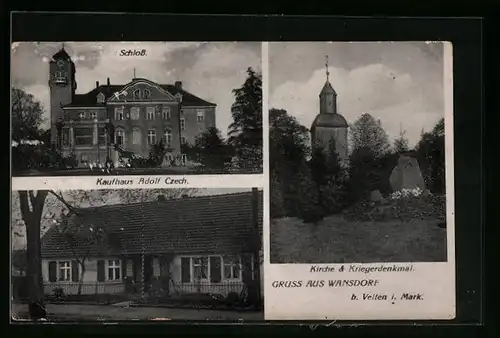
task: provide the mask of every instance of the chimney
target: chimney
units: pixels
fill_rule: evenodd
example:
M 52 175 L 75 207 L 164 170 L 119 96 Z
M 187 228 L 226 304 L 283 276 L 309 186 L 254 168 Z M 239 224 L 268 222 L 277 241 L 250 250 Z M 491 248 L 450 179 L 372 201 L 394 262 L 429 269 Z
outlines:
M 160 202 L 166 201 L 166 197 L 165 196 L 160 194 L 160 195 L 157 196 L 157 201 Z
M 110 79 L 108 76 L 107 80 L 107 84 L 109 87 L 110 83 Z
M 182 90 L 182 81 L 176 81 L 175 83 L 175 87 Z
M 99 81 L 96 81 L 96 88 L 100 87 L 99 86 Z

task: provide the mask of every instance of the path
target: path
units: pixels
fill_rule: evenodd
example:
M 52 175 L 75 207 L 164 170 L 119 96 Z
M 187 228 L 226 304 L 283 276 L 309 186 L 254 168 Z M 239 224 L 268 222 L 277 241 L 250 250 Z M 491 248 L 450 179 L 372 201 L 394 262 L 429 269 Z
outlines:
M 168 308 L 146 307 L 124 307 L 97 305 L 83 305 L 47 304 L 47 311 L 49 318 L 53 317 L 59 320 L 150 320 L 154 318 L 166 318 L 172 320 L 229 320 L 233 321 L 241 319 L 246 320 L 263 320 L 263 312 L 238 312 L 214 310 L 202 309 L 184 309 Z M 20 313 L 18 318 L 26 318 L 28 309 L 26 304 L 12 304 L 12 314 Z

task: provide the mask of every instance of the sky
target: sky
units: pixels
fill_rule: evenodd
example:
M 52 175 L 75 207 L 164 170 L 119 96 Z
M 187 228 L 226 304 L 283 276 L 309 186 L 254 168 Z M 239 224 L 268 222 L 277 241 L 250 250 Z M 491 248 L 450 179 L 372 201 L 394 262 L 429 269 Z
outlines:
M 418 142 L 422 129 L 429 131 L 444 114 L 443 71 L 443 47 L 442 43 L 408 42 L 281 42 L 269 44 L 269 107 L 287 110 L 289 114 L 296 117 L 300 123 L 309 128 L 315 117 L 319 112 L 319 94 L 326 80 L 326 55 L 329 62 L 330 81 L 337 93 L 338 112 L 351 124 L 363 113 L 368 113 L 380 120 L 391 141 L 397 137 L 403 129 L 411 147 Z
M 145 78 L 161 84 L 172 84 L 176 81 L 182 81 L 184 89 L 210 102 L 217 104 L 216 123 L 222 134 L 226 136 L 227 129 L 232 120 L 230 109 L 234 99 L 232 89 L 240 87 L 245 81 L 247 68 L 251 67 L 258 71 L 261 71 L 261 44 L 254 42 L 212 42 L 208 43 L 198 42 L 65 42 L 64 47 L 75 63 L 76 69 L 77 94 L 82 94 L 94 89 L 97 81 L 104 85 L 109 76 L 111 84 L 125 84 L 131 81 L 136 69 L 136 77 Z M 47 120 L 43 127 L 48 128 L 50 104 L 48 82 L 49 60 L 63 45 L 59 42 L 20 42 L 12 44 L 12 85 L 22 89 L 31 94 L 43 104 Z M 119 56 L 121 49 L 146 49 L 146 56 L 133 57 Z
M 13 190 L 12 195 L 12 210 L 11 215 L 12 237 L 12 250 L 24 249 L 26 245 L 26 230 L 21 217 L 19 202 L 19 196 L 17 192 Z M 51 215 L 54 213 L 59 214 L 64 205 L 53 196 L 49 194 L 46 198 L 44 206 L 43 215 L 41 225 L 41 230 L 42 236 L 53 225 Z M 191 196 L 203 196 L 235 193 L 251 191 L 251 188 L 205 188 L 192 191 Z M 87 207 L 91 206 L 88 200 L 74 200 L 81 196 L 76 189 L 68 191 L 56 191 L 56 193 L 61 194 L 67 202 L 74 206 L 83 207 Z M 106 197 L 106 205 L 117 204 L 123 203 L 117 195 L 109 194 Z M 99 190 L 95 190 L 90 192 L 89 198 L 92 197 L 99 200 Z M 165 193 L 166 190 L 159 189 L 157 194 Z M 151 191 L 153 189 L 147 189 Z

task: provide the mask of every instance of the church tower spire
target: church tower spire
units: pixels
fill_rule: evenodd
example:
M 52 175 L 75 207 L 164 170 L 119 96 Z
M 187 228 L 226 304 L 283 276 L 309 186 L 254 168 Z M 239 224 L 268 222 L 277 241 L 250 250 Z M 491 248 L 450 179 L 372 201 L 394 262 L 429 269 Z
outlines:
M 337 114 L 337 104 L 336 100 L 337 94 L 333 88 L 329 80 L 330 72 L 329 73 L 328 55 L 325 56 L 326 61 L 325 65 L 326 69 L 326 81 L 319 95 L 320 101 L 320 114 Z

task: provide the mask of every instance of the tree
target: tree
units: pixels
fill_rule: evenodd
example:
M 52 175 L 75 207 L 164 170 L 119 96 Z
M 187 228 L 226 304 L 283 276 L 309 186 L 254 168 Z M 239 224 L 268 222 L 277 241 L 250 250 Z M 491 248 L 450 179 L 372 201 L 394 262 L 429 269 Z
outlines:
M 350 140 L 352 145 L 353 153 L 356 149 L 365 148 L 369 148 L 373 155 L 377 158 L 381 157 L 389 151 L 390 147 L 387 133 L 383 128 L 380 120 L 375 120 L 369 113 L 364 113 L 353 124 L 350 129 Z
M 297 179 L 295 183 L 297 186 L 297 197 L 295 201 L 295 206 L 297 210 L 297 216 L 306 223 L 313 223 L 315 224 L 322 220 L 324 216 L 324 211 L 322 206 L 318 188 L 308 171 L 302 171 L 297 175 Z
M 427 187 L 434 193 L 445 193 L 445 141 L 444 118 L 441 118 L 433 128 L 431 132 L 424 132 L 421 134 L 421 138 L 415 148 Z
M 353 202 L 366 197 L 366 193 L 370 191 L 378 188 L 379 178 L 379 174 L 376 169 L 377 159 L 371 148 L 367 147 L 362 147 L 354 149 L 354 150 L 350 157 L 349 180 L 347 184 L 349 195 L 349 202 Z
M 403 131 L 400 131 L 399 137 L 394 140 L 394 146 L 393 144 L 394 152 L 397 153 L 404 153 L 409 151 L 408 140 L 405 136 L 405 131 L 401 130 Z
M 12 123 L 11 127 L 12 135 L 12 140 L 19 142 L 23 140 L 39 140 L 41 135 L 40 126 L 44 121 L 43 116 L 44 110 L 42 104 L 31 95 L 20 89 L 12 88 L 11 94 L 12 104 Z
M 164 143 L 162 139 L 160 141 L 156 143 L 151 145 L 148 158 L 147 160 L 150 164 L 152 166 L 160 166 L 162 163 L 165 157 L 166 152 L 166 148 Z
M 195 139 L 195 144 L 191 146 L 186 144 L 183 151 L 187 156 L 187 157 L 196 162 L 201 164 L 205 167 L 212 169 L 223 169 L 226 163 L 230 161 L 233 155 L 233 149 L 231 145 L 227 144 L 221 135 L 219 130 L 215 127 L 211 127 Z
M 43 285 L 41 265 L 40 225 L 40 221 L 42 216 L 43 208 L 48 191 L 46 190 L 41 190 L 37 192 L 33 191 L 18 191 L 19 197 L 20 209 L 23 221 L 26 226 L 27 248 L 27 272 L 26 270 L 30 317 L 33 319 L 39 319 L 45 317 L 45 310 L 42 303 L 43 293 Z
M 233 93 L 235 100 L 231 108 L 233 122 L 229 125 L 228 132 L 229 137 L 228 142 L 234 146 L 237 155 L 240 161 L 240 166 L 246 168 L 263 168 L 262 148 L 263 144 L 262 113 L 262 81 L 261 74 L 256 72 L 251 68 L 247 68 L 247 77 L 243 85 L 239 88 L 233 89 Z
M 309 134 L 307 128 L 298 123 L 295 117 L 289 116 L 286 110 L 278 109 L 270 109 L 269 114 L 269 156 L 271 160 L 269 164 L 270 174 L 273 180 L 271 186 L 271 196 L 272 212 L 271 217 L 286 216 L 296 215 L 295 201 L 298 197 L 296 191 L 296 186 L 301 176 L 301 172 L 307 171 L 306 161 L 310 151 L 308 144 L 309 138 Z M 276 211 L 278 208 L 282 208 L 281 212 Z M 279 195 L 281 200 L 275 200 Z

